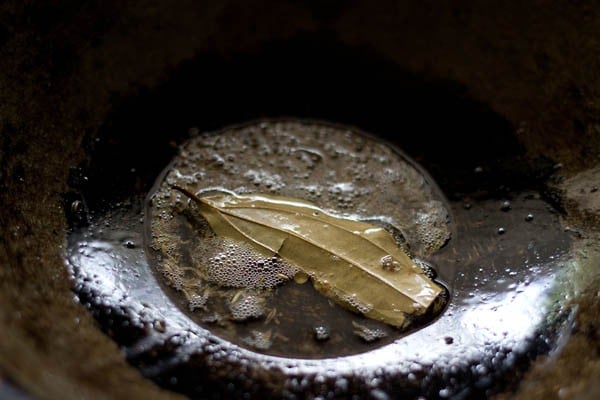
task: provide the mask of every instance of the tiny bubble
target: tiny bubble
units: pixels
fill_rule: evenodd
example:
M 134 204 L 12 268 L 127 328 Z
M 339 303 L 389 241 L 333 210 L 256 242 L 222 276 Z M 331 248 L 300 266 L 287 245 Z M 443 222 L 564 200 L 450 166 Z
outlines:
M 501 210 L 507 212 L 505 211 L 509 211 L 511 209 L 511 205 L 509 201 L 503 201 L 501 205 Z
M 501 227 L 499 228 L 498 228 L 497 232 L 499 235 L 503 235 L 506 231 L 505 232 L 505 228 Z
M 526 221 L 529 222 L 533 220 L 534 218 L 533 214 L 529 213 L 531 214 L 527 214 L 527 216 L 525 218 Z

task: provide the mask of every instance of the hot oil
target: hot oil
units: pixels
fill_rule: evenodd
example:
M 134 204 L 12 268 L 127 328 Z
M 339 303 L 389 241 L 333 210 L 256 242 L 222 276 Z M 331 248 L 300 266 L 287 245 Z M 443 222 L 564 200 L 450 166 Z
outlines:
M 191 139 L 180 148 L 179 154 L 159 179 L 150 195 L 146 215 L 148 253 L 155 269 L 169 288 L 166 289 L 195 321 L 220 336 L 235 343 L 264 353 L 291 357 L 326 358 L 362 352 L 388 343 L 430 321 L 441 311 L 448 294 L 441 297 L 425 317 L 416 318 L 406 329 L 398 329 L 341 308 L 314 290 L 310 283 L 300 284 L 292 280 L 299 268 L 277 257 L 266 259 L 241 243 L 215 236 L 205 220 L 184 197 L 171 186 L 177 185 L 199 193 L 220 192 L 274 194 L 308 200 L 323 209 L 348 218 L 366 220 L 390 229 L 401 246 L 422 258 L 435 253 L 450 237 L 449 212 L 443 198 L 429 177 L 399 152 L 361 133 L 319 124 L 267 122 L 261 124 L 231 129 L 215 134 L 202 134 Z M 247 310 L 239 308 L 240 298 Z
M 67 258 L 77 299 L 93 313 L 103 331 L 115 340 L 130 363 L 162 387 L 200 398 L 289 398 L 326 396 L 351 397 L 482 397 L 511 388 L 535 357 L 555 352 L 572 329 L 573 311 L 569 298 L 578 288 L 573 275 L 596 266 L 595 240 L 583 240 L 585 233 L 565 224 L 560 211 L 547 200 L 538 181 L 522 180 L 528 170 L 518 171 L 512 159 L 473 165 L 469 171 L 452 168 L 462 161 L 453 159 L 446 165 L 427 164 L 450 196 L 450 204 L 433 195 L 444 207 L 426 207 L 415 219 L 405 217 L 412 207 L 410 200 L 427 198 L 431 186 L 426 174 L 412 174 L 400 165 L 393 173 L 376 160 L 356 176 L 347 173 L 350 162 L 328 164 L 327 170 L 340 171 L 341 182 L 326 180 L 321 186 L 310 178 L 298 178 L 299 187 L 274 176 L 272 151 L 264 158 L 265 174 L 230 173 L 227 179 L 245 183 L 233 188 L 219 180 L 212 189 L 243 190 L 282 194 L 288 189 L 293 197 L 309 199 L 332 211 L 382 225 L 418 258 L 431 262 L 452 293 L 445 310 L 431 323 L 403 333 L 329 304 L 326 298 L 315 293 L 310 282 L 276 284 L 263 304 L 253 292 L 233 287 L 229 297 L 238 316 L 263 313 L 258 319 L 242 322 L 224 321 L 237 329 L 227 341 L 224 336 L 229 330 L 201 308 L 214 302 L 226 314 L 234 315 L 227 302 L 205 296 L 188 297 L 167 284 L 154 255 L 144 187 L 134 183 L 139 180 L 149 187 L 159 171 L 143 175 L 138 167 L 134 172 L 128 158 L 115 166 L 114 151 L 119 142 L 114 139 L 94 155 L 95 166 L 80 176 L 81 194 L 73 193 L 67 198 L 71 229 L 68 239 Z M 162 243 L 191 266 L 198 257 L 218 257 L 217 240 L 185 198 L 165 190 L 163 206 L 175 203 L 178 213 L 162 213 L 173 238 Z M 327 145 L 327 131 L 346 132 L 350 130 L 305 122 L 268 123 L 228 129 L 215 135 L 197 135 L 178 149 L 184 153 L 190 143 L 204 141 L 207 154 L 228 155 L 231 147 L 216 140 L 226 132 L 259 132 L 272 126 L 290 127 Z M 386 196 L 389 181 L 361 196 L 363 172 L 368 174 L 364 181 L 378 182 L 373 175 L 396 176 L 396 185 L 406 185 L 406 197 L 389 200 L 394 207 L 390 214 L 382 212 L 385 202 L 371 208 L 365 206 L 372 195 Z M 175 162 L 166 169 L 194 191 L 204 186 L 207 170 L 182 173 Z M 354 355 L 307 360 L 314 349 Z M 297 353 L 309 356 L 273 357 L 279 346 L 298 347 Z M 423 221 L 433 235 L 429 240 L 414 229 L 414 220 Z M 222 170 L 239 156 L 215 158 L 214 171 Z M 363 157 L 351 140 L 345 146 L 357 159 L 373 161 L 373 157 Z M 250 133 L 243 154 L 261 144 Z M 320 147 L 315 145 L 306 153 L 319 164 Z M 154 166 L 156 153 L 144 154 L 138 159 Z M 301 155 L 300 159 L 289 156 L 285 161 L 311 164 Z M 286 335 L 285 324 L 298 326 L 297 332 Z M 437 211 L 450 216 L 450 224 L 443 218 L 432 217 Z M 187 270 L 180 282 L 194 278 L 194 272 Z M 452 236 L 441 249 L 435 250 L 446 238 L 448 228 Z M 163 175 L 151 193 L 158 194 Z M 370 345 L 354 331 L 374 340 Z M 379 142 L 360 135 L 372 145 Z M 423 163 L 438 160 L 433 155 Z M 425 181 L 407 178 L 425 176 Z M 434 222 L 444 222 L 441 230 Z M 300 318 L 313 313 L 315 318 Z M 430 248 L 425 243 L 438 243 Z

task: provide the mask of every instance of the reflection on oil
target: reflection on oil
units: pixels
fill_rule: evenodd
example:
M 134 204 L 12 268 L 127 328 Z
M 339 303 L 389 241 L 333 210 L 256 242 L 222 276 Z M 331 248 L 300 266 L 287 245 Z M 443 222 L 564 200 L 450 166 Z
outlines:
M 365 353 L 317 360 L 280 357 L 260 354 L 219 338 L 198 324 L 181 310 L 188 306 L 165 294 L 151 270 L 143 250 L 143 199 L 134 197 L 111 210 L 93 213 L 89 226 L 74 229 L 69 237 L 68 259 L 78 297 L 96 316 L 103 330 L 120 344 L 130 362 L 161 385 L 197 397 L 227 396 L 236 398 L 274 396 L 288 398 L 313 395 L 349 397 L 353 394 L 378 398 L 409 396 L 448 397 L 480 396 L 499 390 L 522 371 L 532 357 L 549 352 L 559 344 L 560 327 L 568 325 L 569 309 L 564 308 L 564 297 L 560 295 L 567 271 L 563 267 L 572 261 L 570 233 L 562 229 L 558 216 L 537 192 L 511 193 L 509 210 L 503 210 L 503 198 L 473 198 L 452 204 L 457 232 L 443 249 L 430 257 L 431 262 L 439 267 L 440 278 L 452 284 L 452 297 L 446 311 L 430 325 Z M 326 320 L 321 322 L 319 331 L 309 331 L 310 335 L 331 334 Z M 268 339 L 264 336 L 251 338 L 258 341 Z M 504 228 L 504 234 L 498 235 L 498 227 Z
M 97 217 L 88 231 L 73 233 L 70 238 L 70 260 L 80 299 L 96 313 L 105 330 L 113 335 L 126 337 L 131 342 L 124 345 L 131 363 L 139 366 L 144 374 L 176 388 L 185 381 L 179 375 L 183 367 L 193 371 L 199 367 L 187 363 L 197 355 L 202 355 L 202 362 L 214 368 L 228 370 L 232 365 L 249 379 L 260 379 L 249 372 L 256 368 L 284 378 L 282 389 L 294 394 L 326 387 L 335 391 L 356 390 L 356 380 L 371 391 L 389 391 L 388 377 L 405 393 L 427 393 L 447 397 L 465 391 L 491 388 L 523 360 L 536 352 L 552 346 L 552 336 L 540 337 L 553 330 L 560 319 L 547 319 L 559 305 L 551 301 L 556 272 L 564 262 L 564 256 L 545 259 L 543 248 L 535 266 L 495 269 L 489 274 L 472 265 L 463 265 L 466 272 L 457 274 L 454 295 L 448 309 L 435 323 L 381 348 L 359 355 L 313 361 L 260 355 L 218 339 L 189 318 L 161 291 L 140 247 L 129 248 L 123 244 L 123 240 L 104 228 L 107 221 L 112 226 L 129 232 L 129 240 L 138 243 L 141 239 L 140 211 L 133 211 Z

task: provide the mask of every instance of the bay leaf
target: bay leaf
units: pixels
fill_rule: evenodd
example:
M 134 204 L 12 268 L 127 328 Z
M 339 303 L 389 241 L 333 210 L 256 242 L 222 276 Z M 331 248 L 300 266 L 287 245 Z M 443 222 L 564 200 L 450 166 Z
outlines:
M 405 252 L 398 247 L 391 234 L 382 228 L 368 223 L 334 216 L 307 201 L 279 196 L 261 194 L 239 195 L 221 193 L 200 197 L 182 187 L 173 187 L 197 203 L 198 209 L 216 234 L 246 243 L 265 256 L 277 255 L 296 266 L 311 278 L 314 287 L 326 296 L 343 306 L 359 312 L 370 318 L 382 321 L 397 327 L 407 326 L 407 315 L 417 316 L 424 314 L 442 291 L 441 287 L 427 277 Z

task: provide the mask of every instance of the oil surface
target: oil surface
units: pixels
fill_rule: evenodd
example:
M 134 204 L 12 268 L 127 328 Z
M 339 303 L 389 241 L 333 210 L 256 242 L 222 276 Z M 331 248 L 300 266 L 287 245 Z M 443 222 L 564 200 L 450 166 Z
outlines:
M 535 189 L 514 191 L 504 190 L 499 196 L 481 191 L 465 192 L 450 203 L 452 223 L 456 228 L 445 247 L 426 256 L 438 269 L 439 278 L 452 287 L 452 296 L 444 313 L 431 324 L 373 350 L 354 355 L 314 360 L 264 355 L 222 339 L 202 327 L 185 310 L 190 304 L 166 293 L 162 278 L 154 273 L 144 250 L 144 195 L 132 190 L 129 196 L 86 210 L 84 198 L 72 202 L 72 230 L 68 240 L 67 256 L 77 296 L 97 318 L 102 329 L 121 346 L 128 360 L 144 374 L 162 386 L 199 398 L 240 398 L 273 396 L 287 398 L 326 396 L 348 398 L 354 395 L 373 398 L 406 397 L 448 398 L 479 397 L 507 387 L 537 354 L 546 354 L 560 346 L 562 335 L 570 329 L 570 310 L 563 295 L 573 257 L 571 242 L 577 233 L 562 227 L 559 214 Z M 485 179 L 490 167 L 473 169 L 474 180 Z M 317 326 L 314 335 L 322 334 L 324 330 Z M 296 287 L 285 284 L 279 290 Z M 295 285 L 302 290 L 308 285 Z
M 276 194 L 310 201 L 323 210 L 357 220 L 366 220 L 390 229 L 401 246 L 423 258 L 439 250 L 450 238 L 449 212 L 443 197 L 432 181 L 405 156 L 382 143 L 355 131 L 320 124 L 265 122 L 214 133 L 198 135 L 182 145 L 178 155 L 159 178 L 147 202 L 146 216 L 148 252 L 151 264 L 172 290 L 166 289 L 187 314 L 203 327 L 241 346 L 268 354 L 306 358 L 325 358 L 359 353 L 391 342 L 410 330 L 414 330 L 435 318 L 433 311 L 401 330 L 343 309 L 314 290 L 311 285 L 288 282 L 299 270 L 280 259 L 265 259 L 242 243 L 215 236 L 207 223 L 182 194 L 172 189 L 175 184 L 194 192 L 207 193 L 218 191 L 238 194 Z M 439 312 L 448 296 L 446 292 L 434 308 Z M 368 306 L 356 304 L 358 311 Z

